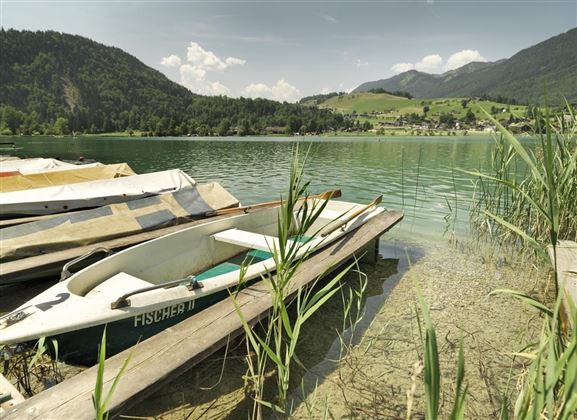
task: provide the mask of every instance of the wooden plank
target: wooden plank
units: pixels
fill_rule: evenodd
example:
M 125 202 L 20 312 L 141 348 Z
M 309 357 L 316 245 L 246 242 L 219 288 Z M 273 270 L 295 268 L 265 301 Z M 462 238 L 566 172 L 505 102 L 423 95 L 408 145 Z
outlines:
M 8 410 L 25 401 L 24 397 L 21 394 L 1 373 L 0 375 L 0 418 L 2 418 Z M 5 402 L 4 398 L 8 398 Z
M 557 260 L 558 280 L 557 278 L 559 288 L 564 281 L 563 300 L 563 304 L 566 311 L 569 311 L 570 305 L 568 301 L 572 300 L 573 305 L 577 305 L 577 243 L 572 241 L 559 241 L 559 245 L 557 247 Z M 553 246 L 548 246 L 548 252 L 552 262 L 554 264 Z M 567 318 L 571 320 L 573 318 L 569 317 Z
M 142 400 L 156 390 L 188 370 L 224 345 L 232 337 L 238 336 L 244 330 L 231 299 L 227 299 L 134 346 L 132 350 L 132 358 L 109 404 L 110 416 L 118 416 L 129 407 Z M 24 417 L 28 419 L 51 418 L 93 419 L 92 395 L 96 378 L 97 367 L 93 367 L 31 398 L 13 409 L 5 419 L 14 419 Z M 374 240 L 402 220 L 403 214 L 399 212 L 387 212 L 376 217 L 341 239 L 313 255 L 306 261 L 293 279 L 292 291 L 312 282 L 321 276 L 349 261 L 351 257 L 367 247 Z M 245 318 L 254 324 L 267 315 L 271 305 L 268 285 L 261 281 L 239 293 L 237 300 Z M 106 392 L 131 350 L 127 350 L 107 360 L 104 376 Z
M 96 248 L 103 247 L 113 251 L 118 251 L 131 246 L 171 233 L 194 226 L 223 218 L 230 217 L 229 215 L 224 215 L 193 221 L 189 221 L 164 228 L 148 231 L 133 235 L 109 240 L 101 242 L 50 253 L 2 263 L 0 267 L 0 284 L 8 284 L 16 282 L 25 277 L 38 277 L 38 273 L 50 273 L 47 275 L 53 275 L 58 274 L 65 263 L 86 254 Z

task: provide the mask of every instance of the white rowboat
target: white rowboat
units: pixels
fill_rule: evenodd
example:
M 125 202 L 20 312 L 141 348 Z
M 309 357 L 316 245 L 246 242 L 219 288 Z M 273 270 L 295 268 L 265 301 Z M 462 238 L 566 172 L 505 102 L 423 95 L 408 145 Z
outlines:
M 97 262 L 47 290 L 9 314 L 0 318 L 0 345 L 30 342 L 44 336 L 58 341 L 59 359 L 75 363 L 88 364 L 95 362 L 102 333 L 107 324 L 107 355 L 115 354 L 173 325 L 212 304 L 229 296 L 229 289 L 239 286 L 241 263 L 245 265 L 244 282 L 259 279 L 262 274 L 275 269 L 273 253 L 278 247 L 277 228 L 278 206 L 213 221 L 155 239 L 128 249 Z M 345 202 L 329 201 L 318 219 L 304 236 L 290 239 L 299 243 L 297 256 L 319 249 L 352 231 L 385 210 L 374 205 L 368 206 Z M 320 229 L 326 233 L 309 236 Z M 316 199 L 313 205 L 321 203 Z

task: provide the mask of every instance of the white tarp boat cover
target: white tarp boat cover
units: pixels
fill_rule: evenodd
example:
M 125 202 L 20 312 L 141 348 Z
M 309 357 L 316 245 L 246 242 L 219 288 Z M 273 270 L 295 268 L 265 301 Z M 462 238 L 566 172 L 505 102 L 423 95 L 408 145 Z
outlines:
M 127 163 L 119 163 L 94 167 L 77 166 L 73 169 L 54 171 L 49 171 L 24 175 L 19 172 L 11 173 L 2 177 L 0 183 L 0 192 L 5 192 L 16 191 L 40 188 L 58 185 L 70 184 L 123 177 L 135 175 L 135 173 Z
M 51 158 L 28 158 L 30 159 L 4 160 L 0 161 L 0 172 L 14 172 L 18 171 L 22 174 L 28 174 L 53 170 L 57 170 L 78 169 L 80 166 L 85 167 L 90 167 L 101 166 L 104 164 L 97 162 L 84 165 L 79 165 L 58 160 Z
M 176 169 L 165 171 L 131 176 L 106 180 L 100 180 L 81 183 L 55 186 L 29 190 L 0 193 L 0 218 L 60 213 L 78 209 L 84 209 L 96 207 L 143 198 L 152 195 L 177 191 L 183 188 L 193 186 L 196 181 L 180 170 Z
M 240 202 L 218 183 L 194 184 L 175 192 L 153 196 L 136 200 L 68 214 L 64 214 L 48 219 L 5 228 L 0 231 L 0 260 L 5 261 L 23 258 L 94 243 L 173 225 L 185 220 L 205 217 L 207 213 L 215 210 L 239 206 Z

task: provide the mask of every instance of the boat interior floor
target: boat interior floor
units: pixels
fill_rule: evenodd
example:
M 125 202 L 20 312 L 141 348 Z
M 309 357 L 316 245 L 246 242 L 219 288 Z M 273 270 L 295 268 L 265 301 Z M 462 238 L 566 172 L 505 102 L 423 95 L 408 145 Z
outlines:
M 124 272 L 120 272 L 101 283 L 84 295 L 88 298 L 94 298 L 99 299 L 106 298 L 114 299 L 123 294 L 151 286 L 154 284 Z M 259 263 L 273 257 L 273 252 L 253 248 L 240 253 L 229 259 L 195 275 L 196 281 L 204 281 L 228 273 L 239 270 L 243 264 L 246 266 Z M 307 236 L 293 236 L 289 240 L 301 243 L 306 243 L 314 238 Z

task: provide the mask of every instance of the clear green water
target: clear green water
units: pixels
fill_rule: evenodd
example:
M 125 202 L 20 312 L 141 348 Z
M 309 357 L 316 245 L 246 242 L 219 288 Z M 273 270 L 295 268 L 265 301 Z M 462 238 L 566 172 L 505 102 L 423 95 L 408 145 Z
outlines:
M 512 326 L 503 327 L 498 323 L 502 315 L 496 308 L 492 317 L 469 312 L 468 308 L 477 308 L 479 302 L 485 302 L 487 291 L 498 287 L 521 288 L 516 273 L 507 277 L 493 276 L 479 258 L 465 256 L 454 249 L 444 249 L 447 243 L 446 232 L 455 230 L 458 236 L 468 236 L 468 212 L 474 188 L 471 178 L 456 169 L 488 168 L 493 141 L 490 137 L 378 138 L 312 138 L 307 168 L 308 177 L 314 179 L 313 192 L 341 187 L 344 201 L 368 202 L 380 193 L 384 195 L 383 205 L 390 209 L 405 210 L 405 220 L 381 241 L 381 258 L 375 266 L 362 265 L 369 281 L 358 310 L 363 315 L 353 334 L 342 321 L 343 304 L 340 298 L 333 299 L 307 323 L 299 349 L 299 359 L 307 369 L 295 376 L 295 384 L 302 379 L 306 396 L 319 385 L 331 384 L 341 367 L 337 361 L 342 353 L 340 338 L 356 343 L 365 335 L 370 337 L 383 335 L 387 348 L 389 336 L 396 337 L 402 329 L 411 325 L 411 288 L 415 277 L 407 276 L 412 267 L 420 268 L 427 286 L 436 287 L 442 292 L 430 296 L 438 323 L 455 323 L 455 313 L 463 317 L 457 323 L 461 325 L 486 323 L 478 326 L 482 342 L 493 339 L 492 332 L 483 332 L 492 325 L 500 338 L 501 329 L 516 331 Z M 180 167 L 199 182 L 218 181 L 245 204 L 275 199 L 286 190 L 291 154 L 296 142 L 294 138 L 197 139 L 57 138 L 15 138 L 18 149 L 0 152 L 25 157 L 41 156 L 75 160 L 80 156 L 105 163 L 125 161 L 141 173 Z M 233 418 L 246 417 L 247 406 L 243 404 L 244 345 L 235 344 L 226 353 L 230 360 L 223 371 L 224 350 L 216 353 L 127 413 L 138 416 L 160 415 L 166 418 L 185 418 L 206 410 L 215 418 Z M 376 385 L 383 390 L 399 386 L 396 396 L 386 396 L 394 404 L 405 404 L 405 381 L 410 379 L 411 365 L 416 359 L 414 343 L 407 341 L 390 363 L 397 364 L 401 372 L 385 373 Z M 0 299 L 0 312 L 13 309 L 51 284 L 44 282 L 4 290 L 9 299 Z M 342 400 L 341 392 L 323 388 L 319 391 L 337 400 Z M 386 327 L 396 313 L 399 318 L 395 331 L 389 332 Z M 300 386 L 294 386 L 295 399 L 300 399 Z M 524 329 L 527 315 L 517 315 Z M 354 284 L 356 276 L 350 273 L 346 282 Z M 468 353 L 480 353 L 476 340 L 474 350 L 466 349 Z M 385 316 L 377 317 L 384 307 L 389 309 Z M 495 376 L 506 377 L 506 372 L 496 371 Z M 502 342 L 492 344 L 493 348 L 503 348 Z M 479 379 L 469 378 L 472 383 L 484 383 Z M 453 338 L 456 343 L 461 332 L 455 332 Z M 495 285 L 483 278 L 486 272 Z M 480 290 L 473 294 L 474 285 Z
M 487 165 L 493 140 L 488 137 L 476 137 L 328 138 L 307 138 L 303 142 L 311 145 L 307 169 L 309 178 L 313 179 L 313 191 L 341 188 L 343 192 L 342 200 L 368 202 L 380 194 L 384 195 L 383 205 L 387 208 L 405 210 L 405 220 L 395 234 L 402 238 L 437 240 L 448 228 L 463 236 L 468 228 L 468 211 L 473 185 L 469 177 L 455 168 L 476 169 Z M 126 161 L 139 173 L 181 168 L 199 182 L 218 181 L 246 204 L 277 198 L 286 188 L 292 149 L 298 139 L 292 138 L 247 138 L 239 139 L 197 138 L 193 139 L 171 138 L 78 138 L 22 137 L 15 140 L 19 149 L 0 152 L 25 157 L 43 156 L 74 160 L 80 156 L 105 163 Z

